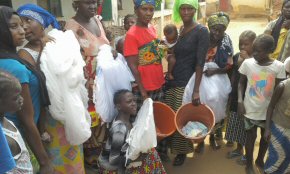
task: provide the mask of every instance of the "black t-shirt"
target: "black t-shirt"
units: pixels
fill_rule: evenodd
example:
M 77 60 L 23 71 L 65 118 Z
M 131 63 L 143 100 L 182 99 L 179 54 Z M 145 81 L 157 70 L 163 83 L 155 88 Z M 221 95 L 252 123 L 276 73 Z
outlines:
M 195 67 L 198 65 L 202 67 L 203 68 L 209 45 L 209 34 L 208 29 L 204 26 L 203 26 L 199 24 L 197 26 L 183 36 L 180 36 L 179 39 L 174 48 L 174 53 L 176 60 L 176 62 L 173 71 L 174 80 L 169 80 L 167 84 L 168 88 L 175 87 L 185 87 L 187 84 L 189 80 L 195 71 Z

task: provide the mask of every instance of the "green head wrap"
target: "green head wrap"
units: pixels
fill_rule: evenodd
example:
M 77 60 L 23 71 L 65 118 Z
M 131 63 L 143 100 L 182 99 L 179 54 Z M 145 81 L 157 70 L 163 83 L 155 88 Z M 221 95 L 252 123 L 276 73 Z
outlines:
M 228 25 L 230 21 L 230 19 L 227 13 L 223 12 L 219 12 L 217 13 L 216 13 L 212 15 L 208 18 L 208 27 L 210 28 L 214 26 L 219 24 L 225 26 L 227 28 Z
M 179 11 L 180 7 L 185 4 L 193 6 L 194 9 L 195 7 L 196 12 L 194 16 L 195 21 L 197 18 L 197 13 L 198 7 L 199 5 L 198 0 L 175 0 L 174 6 L 173 9 L 173 21 L 178 23 L 182 21 Z

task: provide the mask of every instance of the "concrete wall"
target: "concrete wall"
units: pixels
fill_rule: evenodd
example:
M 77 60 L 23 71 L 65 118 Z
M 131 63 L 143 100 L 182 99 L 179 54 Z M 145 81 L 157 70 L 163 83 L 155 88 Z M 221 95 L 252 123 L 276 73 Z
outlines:
M 19 0 L 12 0 L 12 5 L 15 10 L 17 10 L 18 7 L 24 4 L 29 3 L 35 3 L 36 5 L 37 0 L 27 0 L 23 1 Z
M 269 4 L 270 0 L 235 0 L 231 0 L 231 4 L 233 8 L 233 11 L 238 14 L 266 14 L 269 7 Z
M 73 0 L 61 0 L 61 4 L 62 8 L 63 17 L 58 17 L 59 21 L 60 19 L 63 20 L 67 20 L 71 18 L 71 17 L 75 15 L 75 12 L 72 6 L 72 4 Z M 32 3 L 37 4 L 37 0 L 24 0 L 26 1 L 20 0 L 12 0 L 12 5 L 15 10 L 20 6 L 27 3 Z

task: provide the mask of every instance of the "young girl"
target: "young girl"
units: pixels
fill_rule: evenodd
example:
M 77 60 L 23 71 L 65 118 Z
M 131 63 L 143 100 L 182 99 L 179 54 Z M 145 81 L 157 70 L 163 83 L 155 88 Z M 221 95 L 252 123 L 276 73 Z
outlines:
M 230 111 L 230 115 L 228 119 L 227 128 L 225 136 L 225 139 L 229 142 L 237 142 L 237 146 L 235 150 L 232 151 L 227 154 L 227 158 L 231 159 L 239 156 L 243 155 L 243 146 L 245 145 L 246 135 L 244 129 L 244 125 L 243 118 L 238 116 L 237 114 L 238 100 L 238 84 L 240 76 L 238 69 L 245 59 L 251 58 L 253 53 L 253 49 L 252 45 L 255 38 L 256 38 L 256 34 L 252 31 L 251 30 L 247 30 L 242 33 L 241 34 L 239 38 L 239 46 L 240 52 L 235 55 L 234 54 L 233 61 L 234 61 L 233 70 L 231 76 L 232 91 L 231 92 L 229 102 Z
M 261 135 L 259 151 L 258 156 L 255 162 L 256 165 L 261 171 L 264 167 L 264 163 L 263 159 L 267 150 L 268 144 L 263 137 L 265 130 L 266 111 L 272 96 L 273 90 L 278 79 L 282 79 L 286 78 L 284 64 L 276 60 L 271 59 L 269 55 L 273 50 L 274 45 L 274 41 L 272 36 L 266 34 L 258 35 L 253 44 L 253 58 L 247 59 L 244 61 L 239 69 L 240 75 L 238 90 L 238 113 L 240 116 L 244 115 L 244 121 L 246 133 L 246 142 L 245 146 L 247 163 L 246 161 L 246 173 L 254 173 L 253 160 L 253 154 L 257 131 L 258 126 L 261 130 Z
M 22 137 L 20 133 L 14 124 L 3 116 L 5 112 L 13 113 L 20 110 L 23 104 L 23 99 L 21 95 L 21 86 L 18 80 L 14 77 L 6 72 L 0 71 L 0 92 L 1 90 L 0 97 L 0 122 L 9 145 L 12 154 L 16 163 L 16 167 L 11 171 L 7 172 L 7 174 L 22 173 L 29 174 L 33 174 L 33 169 L 30 160 L 29 153 L 26 147 Z
M 140 155 L 138 159 L 132 162 L 125 169 L 125 161 L 126 159 L 125 154 L 128 147 L 126 140 L 132 127 L 132 122 L 130 122 L 130 117 L 137 114 L 137 106 L 134 95 L 128 90 L 120 90 L 115 93 L 114 98 L 114 103 L 118 111 L 118 114 L 113 122 L 111 127 L 109 131 L 109 136 L 105 146 L 102 153 L 99 158 L 100 169 L 99 173 L 154 173 L 162 174 L 166 172 L 164 169 L 158 154 L 156 150 L 152 149 L 148 154 L 144 154 Z
M 268 142 L 270 139 L 269 150 L 269 155 L 265 165 L 265 173 L 290 173 L 290 153 L 289 149 L 290 145 L 289 139 L 290 139 L 290 85 L 290 79 L 288 78 L 287 80 L 283 81 L 276 87 L 269 105 L 267 112 L 266 124 L 264 137 Z M 289 73 L 289 69 L 285 70 Z

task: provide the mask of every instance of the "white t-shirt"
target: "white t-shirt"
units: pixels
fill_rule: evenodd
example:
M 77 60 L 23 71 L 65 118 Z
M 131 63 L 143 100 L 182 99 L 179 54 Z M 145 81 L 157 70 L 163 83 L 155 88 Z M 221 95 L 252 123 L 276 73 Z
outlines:
M 239 70 L 240 73 L 247 76 L 247 88 L 245 94 L 244 104 L 246 111 L 245 116 L 250 119 L 255 120 L 266 120 L 266 114 L 269 103 L 272 96 L 275 85 L 275 78 L 282 79 L 286 78 L 286 75 L 284 65 L 282 62 L 275 60 L 271 65 L 265 66 L 259 66 L 254 58 L 250 58 L 245 60 L 242 64 Z

